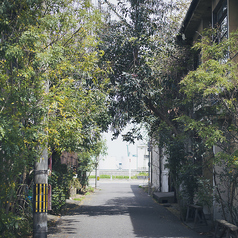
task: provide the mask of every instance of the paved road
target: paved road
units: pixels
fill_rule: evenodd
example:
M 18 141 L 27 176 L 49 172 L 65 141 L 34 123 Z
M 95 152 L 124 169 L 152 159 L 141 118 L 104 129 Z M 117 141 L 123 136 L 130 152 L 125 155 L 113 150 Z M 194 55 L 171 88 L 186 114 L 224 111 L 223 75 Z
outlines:
M 74 211 L 72 215 L 63 216 L 62 222 L 54 233 L 48 234 L 49 238 L 53 237 L 62 238 L 76 238 L 80 237 L 87 238 L 129 238 L 138 237 L 151 238 L 155 237 L 168 238 L 200 238 L 204 237 L 183 225 L 178 219 L 165 208 L 157 203 L 138 186 L 138 181 L 128 182 L 130 181 L 100 181 L 98 184 L 99 189 L 93 194 L 87 197 L 79 207 Z

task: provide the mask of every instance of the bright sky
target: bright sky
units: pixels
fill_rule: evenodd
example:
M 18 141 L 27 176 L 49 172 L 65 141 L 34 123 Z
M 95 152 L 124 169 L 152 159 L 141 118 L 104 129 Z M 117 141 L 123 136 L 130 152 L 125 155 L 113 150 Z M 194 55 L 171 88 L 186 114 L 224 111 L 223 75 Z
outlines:
M 111 141 L 112 135 L 111 133 L 105 133 L 104 136 L 107 141 L 108 152 L 108 156 L 111 157 L 115 157 L 119 161 L 121 158 L 122 157 L 126 158 L 127 156 L 127 145 L 129 150 L 129 151 L 131 155 L 133 155 L 137 153 L 136 150 L 136 142 L 133 146 L 133 144 L 130 144 L 124 141 L 122 141 L 122 137 L 120 136 L 119 135 L 118 139 L 112 140 Z
M 107 151 L 108 155 L 105 157 L 109 159 L 113 157 L 117 160 L 115 161 L 121 162 L 123 159 L 128 157 L 127 147 L 128 148 L 130 155 L 130 156 L 137 155 L 137 147 L 138 145 L 147 144 L 147 141 L 146 132 L 143 132 L 144 136 L 143 140 L 137 141 L 136 140 L 134 144 L 123 141 L 121 136 L 114 140 L 111 140 L 112 136 L 112 133 L 108 132 L 110 133 L 104 133 L 103 136 L 107 141 L 107 146 L 108 150 Z M 124 133 L 128 131 L 130 127 L 129 125 L 123 132 Z

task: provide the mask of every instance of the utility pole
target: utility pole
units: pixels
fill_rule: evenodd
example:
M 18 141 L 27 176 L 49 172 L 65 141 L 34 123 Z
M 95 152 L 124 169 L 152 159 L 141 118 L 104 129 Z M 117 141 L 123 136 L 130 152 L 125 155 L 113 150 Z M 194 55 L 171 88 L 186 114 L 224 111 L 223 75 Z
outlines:
M 151 187 L 150 179 L 151 175 L 150 174 L 150 169 L 151 165 L 150 161 L 151 153 L 151 143 L 149 140 L 148 145 L 148 150 L 149 154 L 148 163 L 148 195 L 150 195 L 150 185 Z
M 37 161 L 35 162 L 34 181 L 34 197 L 33 201 L 34 205 L 33 206 L 33 237 L 36 238 L 46 238 L 47 236 L 47 218 L 48 196 L 48 152 L 47 147 L 42 151 L 41 158 Z
M 44 147 L 39 146 L 39 151 L 41 155 L 39 159 L 35 162 L 34 169 L 34 183 L 33 204 L 33 238 L 47 238 L 47 220 L 48 198 L 48 149 L 47 145 L 44 145 Z M 46 81 L 45 88 L 45 92 L 49 94 L 49 81 Z M 48 120 L 46 116 L 44 120 Z

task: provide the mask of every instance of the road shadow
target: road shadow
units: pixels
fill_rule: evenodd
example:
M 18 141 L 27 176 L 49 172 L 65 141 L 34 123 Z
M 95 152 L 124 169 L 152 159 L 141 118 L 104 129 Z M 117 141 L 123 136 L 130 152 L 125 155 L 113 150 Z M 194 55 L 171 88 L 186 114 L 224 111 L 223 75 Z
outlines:
M 183 225 L 177 217 L 176 217 L 165 208 L 157 203 L 137 185 L 130 185 L 131 191 L 129 192 L 122 193 L 123 196 L 117 195 L 112 199 L 107 199 L 103 205 L 88 205 L 73 203 L 67 204 L 68 209 L 67 216 L 63 220 L 63 228 L 61 225 L 58 230 L 54 229 L 49 230 L 49 234 L 56 234 L 62 232 L 65 234 L 76 234 L 75 228 L 73 227 L 73 223 L 81 222 L 79 216 L 87 216 L 91 217 L 110 216 L 116 216 L 125 215 L 130 217 L 133 228 L 134 237 L 138 237 L 151 238 L 156 237 L 167 238 L 165 237 L 173 238 L 194 238 L 203 237 Z M 77 215 L 77 221 L 75 218 Z
M 50 234 L 53 235 L 58 234 L 63 232 L 64 233 L 68 235 L 77 235 L 77 230 L 72 226 L 76 223 L 74 222 L 79 222 L 78 220 L 74 219 L 67 219 L 63 221 L 64 226 L 61 226 L 62 222 L 62 221 L 60 218 L 55 224 L 48 227 L 48 231 L 47 234 L 50 235 Z

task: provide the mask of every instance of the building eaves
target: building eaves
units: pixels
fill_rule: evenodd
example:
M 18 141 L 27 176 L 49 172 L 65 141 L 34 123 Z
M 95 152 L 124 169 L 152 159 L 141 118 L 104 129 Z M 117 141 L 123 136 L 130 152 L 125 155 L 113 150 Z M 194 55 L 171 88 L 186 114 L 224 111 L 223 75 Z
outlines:
M 210 17 L 210 22 L 212 17 L 211 11 L 212 1 L 210 0 L 193 0 L 191 3 L 186 15 L 183 21 L 182 25 L 180 29 L 180 33 L 181 35 L 184 34 L 187 40 L 192 40 L 192 39 L 196 32 L 200 24 L 202 19 L 209 19 Z

